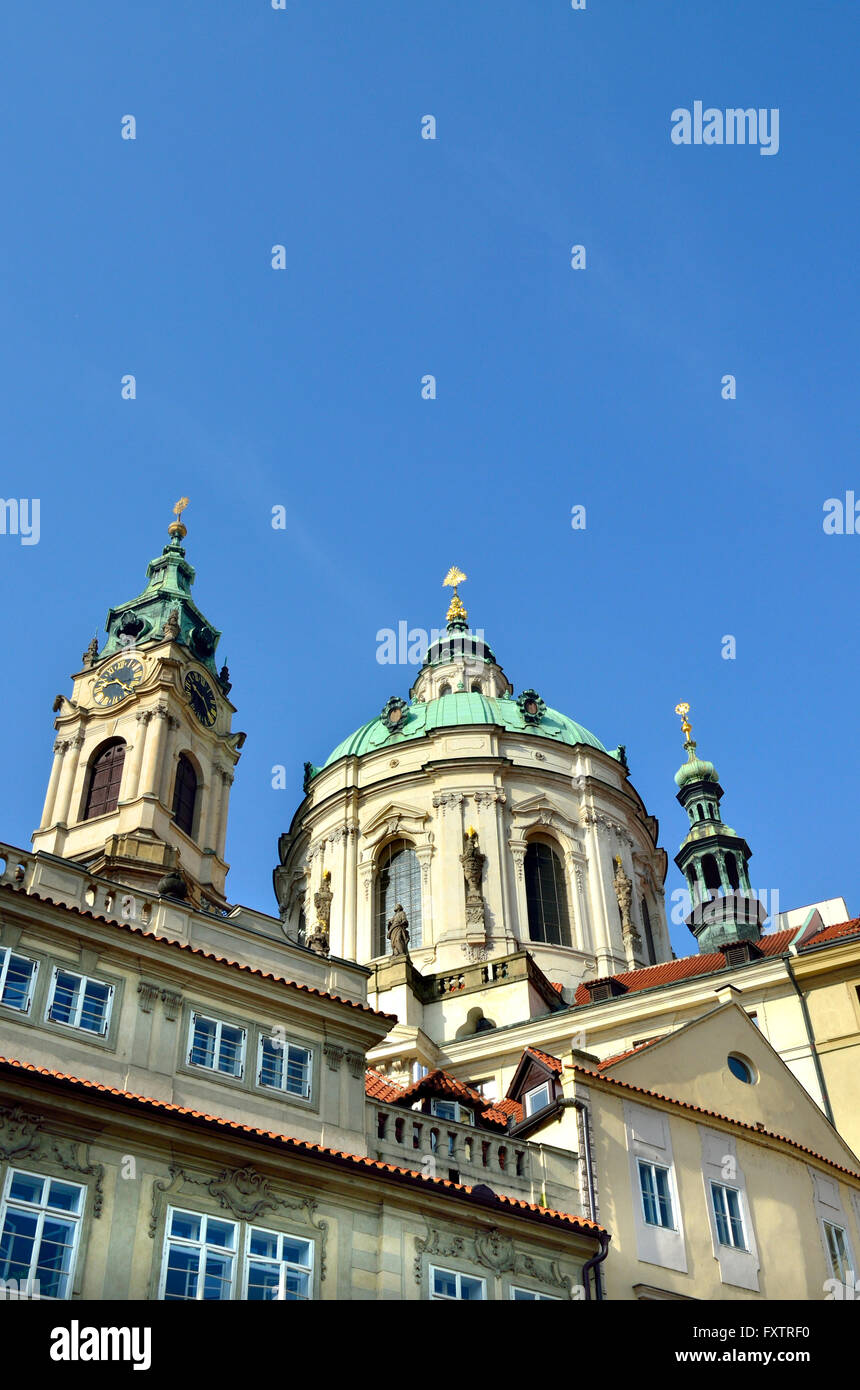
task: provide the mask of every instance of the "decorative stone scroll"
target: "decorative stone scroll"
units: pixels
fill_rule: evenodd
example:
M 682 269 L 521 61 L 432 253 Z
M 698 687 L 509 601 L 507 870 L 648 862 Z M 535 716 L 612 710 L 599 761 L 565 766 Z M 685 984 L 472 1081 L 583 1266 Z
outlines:
M 45 1123 L 44 1117 L 27 1113 L 18 1105 L 10 1108 L 0 1107 L 0 1159 L 17 1162 L 23 1159 L 33 1162 L 57 1163 L 64 1171 L 96 1178 L 93 1187 L 93 1214 L 97 1219 L 101 1215 L 104 1199 L 103 1186 L 104 1166 L 90 1162 L 89 1147 L 84 1142 L 63 1139 L 41 1132 Z
M 318 1202 L 312 1197 L 296 1198 L 281 1196 L 273 1183 L 250 1166 L 239 1169 L 224 1168 L 215 1178 L 198 1177 L 177 1166 L 170 1166 L 168 1179 L 154 1182 L 148 1234 L 154 1239 L 165 1201 L 187 1194 L 188 1189 L 203 1190 L 225 1210 L 241 1221 L 257 1221 L 268 1212 L 288 1211 L 297 1213 L 301 1221 L 320 1234 L 320 1279 L 325 1278 L 326 1240 L 329 1223 L 316 1217 Z
M 556 1261 L 530 1256 L 517 1251 L 513 1241 L 494 1227 L 470 1237 L 444 1234 L 428 1224 L 428 1238 L 417 1240 L 414 1267 L 415 1281 L 420 1283 L 424 1255 L 453 1259 L 464 1259 L 488 1268 L 495 1275 L 508 1273 L 527 1277 L 553 1288 L 562 1290 L 569 1300 L 574 1298 L 574 1285 L 570 1278 L 562 1274 Z

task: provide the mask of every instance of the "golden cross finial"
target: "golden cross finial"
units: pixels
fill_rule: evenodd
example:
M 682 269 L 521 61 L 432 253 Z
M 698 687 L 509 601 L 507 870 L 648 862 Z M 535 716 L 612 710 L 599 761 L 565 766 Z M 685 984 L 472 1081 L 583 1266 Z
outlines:
M 685 744 L 691 741 L 691 726 L 687 717 L 690 711 L 690 703 L 682 702 L 675 706 L 675 713 L 681 717 L 682 721 L 682 731 L 684 735 Z
M 187 529 L 181 520 L 182 512 L 186 509 L 189 504 L 189 498 L 185 497 L 181 497 L 174 506 L 173 510 L 176 520 L 169 525 L 168 530 L 168 534 L 183 539 L 187 533 Z
M 457 622 L 467 623 L 467 612 L 458 594 L 458 585 L 466 580 L 468 576 L 457 567 L 453 565 L 448 571 L 443 581 L 443 586 L 453 587 L 454 591 L 446 617 L 448 623 Z

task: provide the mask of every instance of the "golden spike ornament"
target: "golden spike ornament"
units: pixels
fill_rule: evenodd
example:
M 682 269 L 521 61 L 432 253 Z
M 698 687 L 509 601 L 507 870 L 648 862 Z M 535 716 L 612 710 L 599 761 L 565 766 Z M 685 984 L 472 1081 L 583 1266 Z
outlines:
M 182 540 L 187 533 L 187 529 L 181 519 L 182 513 L 189 505 L 190 499 L 186 497 L 181 497 L 174 505 L 173 510 L 176 520 L 169 525 L 168 532 L 171 536 L 177 536 Z
M 466 574 L 456 566 L 451 566 L 442 582 L 444 587 L 453 587 L 454 591 L 446 617 L 447 623 L 458 622 L 466 623 L 468 618 L 467 612 L 458 593 L 458 585 L 468 580 Z
M 675 710 L 676 715 L 680 716 L 682 720 L 682 731 L 684 735 L 685 744 L 691 741 L 691 726 L 688 719 L 690 708 L 689 703 L 682 702 L 676 705 Z

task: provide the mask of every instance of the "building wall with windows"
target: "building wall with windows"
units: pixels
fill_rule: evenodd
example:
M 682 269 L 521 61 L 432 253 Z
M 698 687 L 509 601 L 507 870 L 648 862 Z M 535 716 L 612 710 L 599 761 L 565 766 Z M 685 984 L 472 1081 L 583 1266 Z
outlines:
M 600 1251 L 600 1230 L 589 1222 L 561 1216 L 345 1154 L 162 1103 L 0 1063 L 0 1241 L 2 1277 L 24 1290 L 38 1280 L 40 1297 L 132 1300 L 267 1299 L 379 1300 L 552 1298 L 569 1301 L 583 1298 L 583 1264 Z
M 599 1220 L 613 1231 L 612 1255 L 605 1265 L 608 1298 L 780 1299 L 819 1300 L 834 1296 L 829 1280 L 846 1281 L 860 1254 L 860 1176 L 790 1146 L 770 1134 L 757 1135 L 718 1117 L 667 1104 L 656 1097 L 591 1076 L 579 1092 L 592 1108 L 596 1168 L 600 1176 Z

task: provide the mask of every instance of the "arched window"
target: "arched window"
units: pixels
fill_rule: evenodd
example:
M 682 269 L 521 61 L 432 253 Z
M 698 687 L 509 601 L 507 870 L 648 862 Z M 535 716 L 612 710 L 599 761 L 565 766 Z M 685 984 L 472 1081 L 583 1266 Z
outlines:
M 113 739 L 101 747 L 94 756 L 89 769 L 89 777 L 83 819 L 87 820 L 115 810 L 118 803 L 126 746 L 122 739 Z
M 645 946 L 648 963 L 652 964 L 656 963 L 656 956 L 648 906 L 647 901 L 643 895 L 640 903 L 643 928 L 645 939 Z
M 725 858 L 726 868 L 730 886 L 733 891 L 738 891 L 740 884 L 737 860 L 734 853 L 726 853 Z
M 440 686 L 439 693 L 440 697 L 451 693 L 451 687 L 449 683 L 445 682 Z
M 172 812 L 173 818 L 178 827 L 190 836 L 193 830 L 198 781 L 196 772 L 189 758 L 184 754 L 179 755 L 174 790 Z
M 419 860 L 413 848 L 404 841 L 396 841 L 384 847 L 378 862 L 376 889 L 376 932 L 375 955 L 391 954 L 391 944 L 387 937 L 387 925 L 398 903 L 402 905 L 409 924 L 409 950 L 420 947 L 422 940 L 421 875 Z
M 718 892 L 722 886 L 718 864 L 715 856 L 711 854 L 706 854 L 702 861 L 702 869 L 706 888 Z
M 480 680 L 475 680 L 472 684 L 471 689 L 472 693 L 482 693 L 482 688 Z
M 528 844 L 524 865 L 529 933 L 531 940 L 567 946 L 571 945 L 566 889 L 561 859 L 548 844 L 538 841 Z

